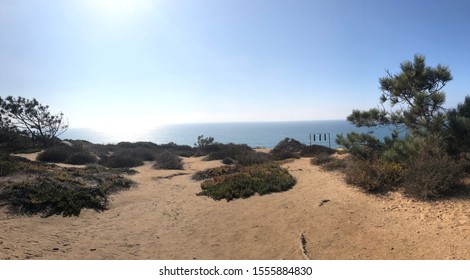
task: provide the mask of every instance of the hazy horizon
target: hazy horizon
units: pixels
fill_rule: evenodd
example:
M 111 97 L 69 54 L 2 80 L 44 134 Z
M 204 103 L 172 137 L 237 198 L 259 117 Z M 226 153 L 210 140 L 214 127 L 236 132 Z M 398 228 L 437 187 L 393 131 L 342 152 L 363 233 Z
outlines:
M 447 94 L 446 107 L 453 107 L 469 94 L 470 59 L 468 34 L 470 2 L 454 0 L 442 2 L 391 0 L 330 1 L 204 0 L 80 0 L 60 1 L 20 0 L 16 1 L 0 0 L 0 96 L 11 95 L 37 99 L 54 113 L 63 112 L 71 128 L 122 129 L 143 129 L 151 125 L 183 123 L 343 120 L 354 109 L 366 109 L 378 106 L 380 93 L 378 79 L 386 75 L 386 68 L 396 74 L 402 61 L 413 59 L 414 54 L 425 55 L 429 66 L 448 65 L 454 78 L 444 90 Z

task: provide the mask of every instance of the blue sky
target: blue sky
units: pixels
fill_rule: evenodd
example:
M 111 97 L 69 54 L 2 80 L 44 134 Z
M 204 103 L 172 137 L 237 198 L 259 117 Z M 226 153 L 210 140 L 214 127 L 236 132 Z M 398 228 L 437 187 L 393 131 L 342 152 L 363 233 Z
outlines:
M 122 127 L 146 127 L 169 123 L 244 121 L 277 121 L 343 119 L 354 109 L 366 109 L 378 106 L 380 93 L 378 79 L 384 76 L 386 68 L 396 73 L 401 62 L 412 59 L 415 53 L 426 55 L 428 65 L 435 66 L 439 63 L 449 66 L 455 79 L 445 88 L 448 107 L 453 107 L 470 93 L 470 1 L 352 0 L 153 0 L 30 0 L 0 0 L 0 96 L 14 95 L 35 98 L 55 112 L 62 111 L 68 119 L 71 127 L 89 127 L 115 129 Z

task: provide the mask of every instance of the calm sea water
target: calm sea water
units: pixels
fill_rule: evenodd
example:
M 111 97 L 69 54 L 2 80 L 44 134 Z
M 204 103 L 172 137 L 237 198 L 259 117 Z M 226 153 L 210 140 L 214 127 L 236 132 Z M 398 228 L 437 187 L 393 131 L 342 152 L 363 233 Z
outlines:
M 332 120 L 329 121 L 274 122 L 242 123 L 220 123 L 182 124 L 168 125 L 136 133 L 127 133 L 124 131 L 112 133 L 108 133 L 91 129 L 79 128 L 69 128 L 65 133 L 61 135 L 62 139 L 86 140 L 95 143 L 110 144 L 126 141 L 134 142 L 139 141 L 150 141 L 159 144 L 165 144 L 171 142 L 182 145 L 188 145 L 193 146 L 197 141 L 197 137 L 201 135 L 214 137 L 216 142 L 225 143 L 247 144 L 252 147 L 265 147 L 272 148 L 280 141 L 287 137 L 292 138 L 306 144 L 312 143 L 325 145 L 326 146 L 337 147 L 335 140 L 338 133 L 346 133 L 354 131 L 358 132 L 371 133 L 380 139 L 386 136 L 390 136 L 391 132 L 390 128 L 378 128 L 374 129 L 364 128 L 358 128 L 343 120 Z M 319 142 L 319 133 L 322 133 L 321 142 Z M 313 142 L 313 135 L 315 133 L 315 142 Z M 331 136 L 328 140 L 328 132 Z

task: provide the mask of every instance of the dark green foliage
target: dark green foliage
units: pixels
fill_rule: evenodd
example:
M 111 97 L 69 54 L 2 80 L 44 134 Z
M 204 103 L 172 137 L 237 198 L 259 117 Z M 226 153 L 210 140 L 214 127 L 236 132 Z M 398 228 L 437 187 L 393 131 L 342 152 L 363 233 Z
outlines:
M 228 157 L 226 159 L 225 157 L 222 161 L 223 165 L 224 164 L 230 165 L 235 163 L 235 160 L 231 159 L 233 158 Z
M 196 181 L 203 180 L 223 176 L 231 174 L 238 173 L 241 171 L 242 167 L 240 166 L 234 165 L 236 166 L 224 166 L 218 167 L 196 172 L 192 177 L 193 180 L 198 180 Z
M 458 105 L 456 109 L 446 111 L 443 107 L 445 99 L 445 93 L 441 90 L 452 77 L 448 68 L 440 65 L 434 68 L 425 65 L 425 60 L 423 56 L 415 56 L 414 61 L 407 61 L 401 64 L 401 72 L 394 75 L 388 73 L 387 77 L 380 79 L 381 89 L 383 93 L 379 101 L 383 104 L 388 103 L 390 111 L 386 111 L 386 106 L 382 106 L 383 110 L 375 109 L 361 112 L 356 110 L 348 117 L 349 121 L 358 126 L 392 125 L 406 129 L 408 135 L 404 138 L 399 138 L 397 130 L 393 133 L 391 138 L 386 138 L 384 142 L 380 142 L 370 135 L 350 133 L 346 137 L 338 134 L 337 143 L 344 146 L 355 158 L 353 164 L 349 164 L 346 170 L 346 178 L 348 182 L 359 186 L 368 191 L 377 192 L 387 191 L 391 189 L 402 189 L 407 194 L 416 198 L 425 199 L 434 198 L 447 194 L 452 187 L 458 184 L 464 173 L 465 164 L 461 162 L 460 158 L 469 158 L 470 138 L 470 97 L 466 97 L 464 103 Z
M 463 165 L 447 154 L 441 149 L 436 149 L 435 146 L 431 146 L 422 150 L 417 156 L 413 157 L 409 167 L 404 174 L 403 187 L 406 194 L 419 199 L 437 198 L 446 194 L 450 191 L 452 187 L 458 185 L 464 174 L 463 171 Z
M 336 158 L 331 155 L 327 154 L 318 154 L 318 155 L 312 158 L 311 160 L 311 164 L 316 165 L 320 165 L 322 169 L 327 171 L 340 170 L 344 170 L 348 167 L 347 161 L 350 159 L 340 159 Z
M 16 130 L 4 130 L 0 128 L 0 152 L 11 153 L 17 153 L 36 152 L 41 150 L 39 143 L 34 141 L 29 137 L 23 134 Z
M 300 152 L 300 156 L 305 157 L 311 157 L 319 155 L 328 154 L 330 155 L 336 153 L 336 150 L 325 146 L 317 145 L 311 145 L 309 146 L 304 146 Z
M 39 155 L 38 159 L 42 161 L 51 162 L 57 162 L 73 164 L 85 164 L 96 163 L 99 157 L 98 163 L 104 166 L 114 168 L 128 168 L 143 165 L 143 161 L 152 161 L 156 160 L 156 155 L 162 153 L 169 152 L 174 155 L 174 159 L 177 159 L 180 154 L 187 156 L 192 156 L 196 150 L 186 145 L 179 145 L 172 143 L 162 145 L 158 145 L 150 142 L 138 142 L 134 143 L 126 142 L 121 142 L 115 145 L 107 145 L 93 144 L 89 142 L 80 140 L 67 140 L 68 144 L 63 144 L 51 147 L 47 149 Z M 173 168 L 177 168 L 178 164 L 174 161 Z M 167 158 L 168 164 L 170 163 Z
M 84 151 L 80 151 L 82 152 L 76 152 L 72 154 L 67 158 L 66 163 L 74 165 L 83 165 L 97 162 L 97 157 L 92 154 L 88 152 Z
M 61 214 L 65 216 L 79 215 L 82 208 L 89 208 L 98 211 L 106 210 L 107 204 L 107 197 L 110 193 L 129 188 L 133 185 L 133 182 L 125 178 L 116 170 L 109 170 L 105 168 L 96 166 L 88 168 L 60 168 L 56 166 L 48 165 L 43 165 L 25 161 L 16 161 L 17 169 L 16 173 L 25 174 L 34 174 L 34 176 L 17 177 L 12 181 L 8 180 L 3 182 L 0 188 L 0 204 L 9 208 L 10 212 L 17 214 L 41 214 L 45 217 L 56 214 Z
M 95 163 L 97 160 L 96 156 L 87 151 L 79 144 L 60 144 L 55 146 L 50 147 L 45 150 L 38 155 L 37 160 L 44 162 L 63 163 L 78 165 L 82 165 L 91 163 Z
M 384 144 L 377 139 L 373 136 L 369 134 L 359 133 L 351 132 L 353 133 L 348 133 L 345 138 L 342 134 L 338 134 L 336 140 L 337 144 L 342 146 L 353 155 L 360 158 L 365 159 L 369 159 L 378 156 L 384 149 Z
M 121 155 L 125 155 L 143 161 L 154 161 L 155 159 L 155 153 L 156 153 L 155 149 L 139 147 L 135 147 L 137 148 L 130 148 L 120 149 L 120 150 L 115 153 L 117 153 Z
M 27 159 L 20 157 L 12 156 L 5 154 L 0 153 L 0 177 L 17 174 L 34 175 L 41 174 L 44 172 L 48 171 L 54 167 L 44 163 L 38 162 L 32 162 Z M 2 185 L 0 182 L 0 188 Z
M 332 161 L 333 161 L 333 158 L 328 154 L 319 154 L 317 155 L 311 159 L 311 163 L 315 165 L 323 165 Z
M 182 159 L 178 156 L 168 151 L 163 151 L 156 155 L 156 162 L 154 166 L 154 168 L 159 169 L 163 169 L 180 170 L 184 169 L 182 162 Z
M 15 172 L 17 169 L 17 163 L 14 159 L 14 158 L 4 153 L 0 153 L 0 177 L 6 176 L 11 174 Z
M 227 144 L 216 143 L 203 148 L 204 152 L 208 152 L 207 156 L 206 156 L 205 160 L 222 160 L 225 158 L 229 157 L 237 160 L 238 157 L 247 153 L 253 152 L 252 148 L 245 144 L 235 144 L 231 143 Z
M 205 139 L 200 136 L 198 139 L 199 144 L 198 149 L 196 156 L 206 155 L 205 160 L 222 160 L 226 162 L 226 164 L 231 164 L 236 163 L 242 165 L 248 165 L 259 164 L 267 162 L 271 160 L 271 156 L 265 153 L 255 152 L 252 148 L 245 144 L 232 144 L 234 143 L 225 144 L 213 142 L 213 138 Z
M 190 157 L 195 155 L 197 148 L 194 148 L 187 145 L 179 145 L 172 142 L 171 142 L 167 144 L 158 145 L 158 150 L 165 150 L 169 151 L 174 154 L 183 157 Z
M 201 187 L 202 191 L 197 195 L 204 195 L 209 196 L 216 200 L 225 199 L 228 201 L 238 198 L 247 198 L 257 193 L 263 195 L 274 192 L 282 192 L 290 189 L 296 184 L 296 179 L 289 174 L 287 170 L 282 168 L 278 165 L 273 163 L 268 164 L 254 165 L 240 168 L 240 171 L 232 174 L 217 176 L 202 183 Z
M 59 146 L 54 146 L 46 149 L 46 150 L 42 152 L 38 155 L 37 160 L 45 162 L 64 163 L 66 162 L 69 157 L 72 153 L 76 152 L 76 149 L 67 145 L 57 145 Z
M 387 112 L 385 111 L 380 111 L 379 109 L 373 108 L 368 111 L 365 111 L 353 110 L 351 115 L 348 116 L 347 119 L 349 122 L 353 123 L 358 127 L 364 127 L 362 126 L 373 127 L 379 125 L 387 125 L 391 124 L 391 122 L 387 117 Z
M 32 214 L 43 213 L 43 217 L 47 217 L 56 214 L 62 214 L 65 216 L 79 215 L 82 208 L 88 208 L 100 211 L 105 210 L 107 201 L 105 194 L 98 188 L 86 188 L 79 186 L 75 186 L 69 187 L 54 179 L 43 177 L 30 182 L 26 182 L 16 183 L 6 187 L 0 195 L 0 201 L 8 205 L 12 213 L 21 214 Z
M 300 158 L 299 153 L 307 146 L 294 139 L 290 138 L 285 138 L 285 139 L 279 142 L 270 152 L 274 160 L 282 160 L 292 158 Z
M 470 96 L 466 96 L 464 102 L 460 104 L 458 104 L 457 108 L 449 110 L 447 114 L 448 120 L 447 134 L 448 150 L 450 154 L 454 155 L 458 155 L 460 154 L 470 161 Z
M 194 145 L 198 147 L 198 148 L 202 148 L 206 146 L 212 145 L 214 142 L 214 138 L 212 137 L 204 137 L 204 135 L 199 135 L 197 139 L 197 144 Z
M 0 125 L 11 130 L 13 129 L 29 137 L 33 140 L 37 140 L 45 147 L 52 145 L 57 141 L 57 136 L 58 136 L 67 130 L 68 126 L 63 118 L 63 113 L 61 113 L 54 115 L 49 112 L 49 107 L 42 105 L 35 99 L 30 100 L 22 97 L 15 98 L 11 96 L 9 96 L 4 99 L 0 98 L 0 112 L 1 118 Z
M 338 170 L 343 171 L 347 169 L 349 165 L 349 159 L 342 159 L 332 158 L 332 160 L 321 165 L 321 168 L 324 170 L 329 171 L 333 171 Z
M 102 157 L 100 161 L 98 163 L 104 166 L 112 168 L 130 168 L 140 166 L 144 164 L 143 161 L 130 155 L 124 154 L 120 153 L 122 154 L 115 154 L 110 156 Z
M 346 119 L 357 126 L 398 125 L 403 125 L 413 134 L 441 133 L 445 119 L 445 111 L 442 106 L 445 101 L 445 93 L 441 90 L 452 78 L 450 71 L 447 67 L 440 65 L 434 68 L 426 65 L 424 56 L 416 55 L 413 61 L 405 61 L 400 65 L 401 71 L 399 74 L 392 74 L 388 72 L 386 77 L 380 78 L 380 87 L 382 94 L 380 101 L 382 104 L 389 103 L 390 108 L 399 107 L 396 111 L 387 111 L 384 105 L 382 110 L 374 108 L 366 111 L 353 110 L 353 113 Z
M 400 164 L 383 162 L 376 159 L 372 160 L 354 159 L 345 171 L 346 177 L 346 182 L 357 186 L 368 192 L 377 193 L 384 193 L 397 188 L 402 179 L 404 170 Z
M 261 152 L 257 152 L 253 151 L 252 152 L 248 152 L 239 154 L 236 158 L 237 165 L 238 164 L 244 166 L 246 166 L 258 164 L 263 164 L 272 161 L 272 156 L 269 154 Z
M 431 135 L 426 137 L 421 137 L 407 138 L 393 143 L 393 146 L 388 149 L 381 155 L 381 159 L 364 159 L 360 160 L 356 159 L 353 164 L 349 165 L 346 171 L 346 178 L 349 183 L 354 184 L 368 191 L 375 192 L 382 192 L 394 189 L 403 189 L 406 194 L 421 199 L 435 198 L 447 194 L 452 187 L 458 184 L 464 173 L 463 172 L 464 165 L 454 158 L 446 153 L 445 148 L 445 143 L 437 137 Z

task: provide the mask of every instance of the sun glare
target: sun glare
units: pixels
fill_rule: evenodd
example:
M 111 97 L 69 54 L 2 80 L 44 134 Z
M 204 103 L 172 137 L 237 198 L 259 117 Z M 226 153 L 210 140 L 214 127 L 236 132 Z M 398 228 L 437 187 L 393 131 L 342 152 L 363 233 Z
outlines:
M 123 21 L 127 20 L 141 16 L 144 12 L 148 12 L 152 7 L 154 2 L 149 0 L 86 0 L 85 4 L 88 10 L 92 12 L 101 19 L 109 21 Z

